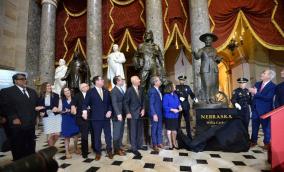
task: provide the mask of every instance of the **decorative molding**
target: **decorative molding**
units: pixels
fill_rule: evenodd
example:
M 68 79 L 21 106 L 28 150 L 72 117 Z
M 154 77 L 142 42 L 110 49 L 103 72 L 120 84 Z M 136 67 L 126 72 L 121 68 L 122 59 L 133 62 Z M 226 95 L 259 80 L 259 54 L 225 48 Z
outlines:
M 41 0 L 41 4 L 43 5 L 45 3 L 51 4 L 55 6 L 57 9 L 57 5 L 59 1 L 60 0 Z

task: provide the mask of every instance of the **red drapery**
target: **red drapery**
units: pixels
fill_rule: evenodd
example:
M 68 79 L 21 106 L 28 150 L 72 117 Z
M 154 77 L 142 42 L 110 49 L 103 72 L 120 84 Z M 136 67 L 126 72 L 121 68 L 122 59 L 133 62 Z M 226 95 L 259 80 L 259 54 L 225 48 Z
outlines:
M 110 53 L 112 49 L 112 45 L 115 43 L 122 47 L 122 45 L 126 43 L 129 47 L 130 43 L 136 50 L 137 45 L 143 41 L 143 35 L 145 31 L 145 8 L 144 10 L 145 5 L 143 0 L 129 1 L 131 3 L 120 4 L 114 2 L 123 2 L 123 1 L 104 0 L 102 3 L 103 18 L 102 22 L 103 36 L 103 54 L 106 55 Z M 128 1 L 124 1 L 124 2 L 128 2 Z
M 79 50 L 86 59 L 86 28 L 87 24 L 86 15 L 87 0 L 64 0 L 59 2 L 57 11 L 56 24 L 56 62 L 61 58 L 65 59 L 67 63 L 71 61 L 73 56 L 74 50 Z
M 224 49 L 232 37 L 235 30 L 238 24 L 242 20 L 246 24 L 253 35 L 262 45 L 270 49 L 279 50 L 284 50 L 284 22 L 283 18 L 284 14 L 284 10 L 283 1 L 277 0 L 233 0 L 223 0 L 221 4 L 219 0 L 210 0 L 209 3 L 209 13 L 211 17 L 211 22 L 213 25 L 213 32 L 217 35 L 219 40 L 213 44 L 220 50 Z
M 280 0 L 223 0 L 221 4 L 219 0 L 209 0 L 209 13 L 213 31 L 220 39 L 213 44 L 219 51 L 224 49 L 232 37 L 240 20 L 245 23 L 255 38 L 264 46 L 270 49 L 277 50 L 284 50 L 284 2 Z M 143 41 L 143 35 L 145 31 L 145 0 L 103 0 L 102 8 L 103 54 L 106 55 L 111 52 L 112 43 L 117 43 L 121 46 L 125 44 L 135 47 Z M 86 8 L 87 4 L 86 0 L 63 0 L 58 3 L 56 22 L 56 61 L 63 57 L 67 62 L 71 60 L 74 49 L 79 49 L 85 57 L 86 51 L 86 27 L 87 23 L 86 14 Z M 188 0 L 162 0 L 164 26 L 163 24 L 164 33 L 165 51 L 172 42 L 178 37 L 186 48 L 190 51 L 190 28 L 189 9 Z
M 177 39 L 180 39 L 183 45 L 187 49 L 190 51 L 190 44 L 189 46 L 190 38 L 190 32 L 189 25 L 190 21 L 189 14 L 189 7 L 188 0 L 162 0 L 163 16 L 163 21 L 164 19 L 163 25 L 164 35 L 164 39 L 165 51 L 167 50 L 172 42 L 172 41 L 176 41 L 176 46 L 178 46 Z

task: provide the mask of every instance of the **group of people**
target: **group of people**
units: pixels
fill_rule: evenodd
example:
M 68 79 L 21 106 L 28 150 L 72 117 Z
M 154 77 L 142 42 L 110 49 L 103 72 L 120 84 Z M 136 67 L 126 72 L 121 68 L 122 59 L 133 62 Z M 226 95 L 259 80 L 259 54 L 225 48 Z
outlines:
M 59 137 L 64 137 L 66 158 L 72 158 L 70 147 L 70 138 L 74 139 L 74 152 L 78 154 L 82 154 L 83 159 L 88 157 L 88 136 L 91 131 L 92 147 L 96 155 L 95 160 L 100 160 L 102 152 L 101 133 L 104 132 L 107 156 L 112 159 L 114 155 L 124 156 L 126 153 L 122 141 L 124 132 L 125 120 L 127 122 L 132 153 L 136 156 L 141 156 L 139 150 L 143 148 L 144 117 L 148 114 L 151 124 L 151 135 L 152 147 L 154 151 L 164 148 L 163 141 L 163 122 L 165 126 L 169 149 L 178 149 L 177 138 L 177 132 L 180 128 L 181 118 L 184 117 L 186 125 L 187 136 L 191 138 L 190 115 L 189 111 L 190 107 L 188 100 L 189 95 L 193 101 L 197 103 L 197 99 L 189 86 L 184 84 L 187 76 L 178 76 L 180 84 L 176 86 L 173 82 L 168 82 L 165 86 L 162 93 L 160 87 L 163 84 L 158 76 L 153 76 L 150 80 L 151 86 L 145 96 L 140 84 L 141 82 L 139 76 L 132 76 L 131 79 L 132 86 L 125 90 L 125 82 L 124 78 L 118 75 L 113 78 L 113 82 L 114 86 L 111 91 L 104 88 L 104 79 L 100 76 L 93 77 L 92 82 L 94 86 L 92 88 L 86 83 L 80 83 L 80 91 L 73 95 L 71 88 L 63 87 L 60 95 L 53 92 L 51 84 L 46 82 L 41 85 L 40 93 L 39 97 L 33 89 L 27 87 L 26 77 L 25 74 L 20 73 L 13 75 L 14 86 L 0 90 L 1 106 L 1 123 L 5 126 L 11 145 L 13 160 L 19 159 L 35 152 L 35 125 L 38 113 L 42 117 L 44 133 L 48 135 L 48 145 L 53 146 Z M 239 78 L 240 88 L 234 90 L 232 101 L 233 105 L 240 110 L 247 128 L 250 118 L 250 106 L 252 113 L 252 127 L 251 146 L 256 145 L 258 131 L 261 123 L 264 134 L 264 145 L 270 144 L 270 120 L 259 118 L 264 114 L 269 112 L 275 107 L 283 106 L 284 102 L 283 92 L 284 82 L 276 86 L 271 80 L 275 77 L 275 72 L 268 69 L 261 74 L 261 81 L 256 83 L 254 88 L 246 88 L 247 78 Z M 78 148 L 78 139 L 81 135 L 81 149 Z M 147 109 L 145 101 L 148 95 L 149 106 Z M 280 74 L 284 79 L 284 69 Z
M 270 125 L 270 118 L 262 119 L 261 116 L 268 113 L 274 109 L 284 105 L 284 82 L 277 85 L 272 82 L 276 74 L 273 70 L 267 69 L 263 71 L 260 77 L 260 81 L 255 83 L 254 87 L 250 88 L 247 88 L 247 82 L 250 81 L 246 78 L 242 77 L 237 80 L 240 85 L 240 87 L 234 90 L 231 102 L 236 108 L 240 110 L 241 117 L 243 118 L 244 124 L 248 130 L 250 119 L 251 119 L 252 126 L 252 130 L 250 142 L 251 147 L 257 145 L 258 136 L 260 124 L 264 134 L 264 138 L 263 142 L 264 144 L 263 148 L 267 149 L 270 143 L 271 136 Z M 281 72 L 281 78 L 284 78 L 284 69 Z
M 80 83 L 80 91 L 73 95 L 71 88 L 63 87 L 60 95 L 53 92 L 51 83 L 45 82 L 41 85 L 39 97 L 35 91 L 27 86 L 26 74 L 18 73 L 13 76 L 13 80 L 14 86 L 8 88 L 2 89 L 0 93 L 1 103 L 1 123 L 5 126 L 11 145 L 13 160 L 17 160 L 35 152 L 35 126 L 38 115 L 42 117 L 44 133 L 48 135 L 48 146 L 54 146 L 59 137 L 64 137 L 65 141 L 65 150 L 66 158 L 72 158 L 70 147 L 70 139 L 73 138 L 74 142 L 74 152 L 78 154 L 82 154 L 83 158 L 88 158 L 88 135 L 91 131 L 92 141 L 92 147 L 96 155 L 96 160 L 101 159 L 101 133 L 104 131 L 107 155 L 111 160 L 115 154 L 122 156 L 126 154 L 122 141 L 124 132 L 125 120 L 128 119 L 129 130 L 131 147 L 131 151 L 137 156 L 141 155 L 138 150 L 143 149 L 143 140 L 145 108 L 145 96 L 140 86 L 140 80 L 138 76 L 132 76 L 131 79 L 132 86 L 125 91 L 125 80 L 120 76 L 113 77 L 114 88 L 110 91 L 104 88 L 104 79 L 100 76 L 96 76 L 91 80 L 95 87 L 91 88 L 87 83 Z M 156 76 L 151 78 L 152 88 L 148 90 L 149 96 L 149 114 L 151 121 L 151 128 L 153 148 L 156 151 L 163 147 L 162 130 L 163 132 L 162 119 L 165 119 L 167 133 L 170 149 L 178 147 L 176 140 L 177 130 L 180 126 L 179 113 L 184 112 L 185 119 L 189 122 L 189 113 L 183 110 L 189 108 L 188 102 L 188 93 L 194 98 L 194 95 L 189 87 L 178 86 L 179 92 L 184 95 L 177 96 L 175 84 L 171 83 L 167 84 L 165 88 L 165 96 L 160 91 L 161 82 L 160 77 Z M 81 134 L 81 151 L 78 147 L 78 139 Z M 188 133 L 191 137 L 189 123 L 188 125 Z M 181 81 L 187 78 L 183 76 L 179 78 Z M 112 120 L 113 126 L 113 131 L 112 129 L 110 120 Z M 114 152 L 111 148 L 114 147 Z

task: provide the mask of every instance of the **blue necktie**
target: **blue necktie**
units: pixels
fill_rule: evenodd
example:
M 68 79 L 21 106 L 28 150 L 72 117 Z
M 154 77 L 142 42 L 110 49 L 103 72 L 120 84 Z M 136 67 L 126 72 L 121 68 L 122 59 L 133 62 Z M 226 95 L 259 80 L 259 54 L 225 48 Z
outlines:
M 124 95 L 124 90 L 120 87 L 119 87 L 122 94 Z

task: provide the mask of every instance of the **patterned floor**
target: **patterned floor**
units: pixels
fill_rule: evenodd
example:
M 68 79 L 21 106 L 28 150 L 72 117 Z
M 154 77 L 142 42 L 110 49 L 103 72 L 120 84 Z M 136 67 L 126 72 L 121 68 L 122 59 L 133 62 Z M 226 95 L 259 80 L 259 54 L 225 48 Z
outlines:
M 266 172 L 270 171 L 270 165 L 266 162 L 267 152 L 258 146 L 253 148 L 247 152 L 237 153 L 231 153 L 207 151 L 196 153 L 184 150 L 161 150 L 158 154 L 152 151 L 149 147 L 147 151 L 140 151 L 143 157 L 136 157 L 131 153 L 129 153 L 125 156 L 115 156 L 113 160 L 111 160 L 104 156 L 104 151 L 101 161 L 94 161 L 94 153 L 89 153 L 88 159 L 84 159 L 80 156 L 73 153 L 73 159 L 65 159 L 64 148 L 64 140 L 60 139 L 56 144 L 59 150 L 55 157 L 60 167 L 58 171 L 61 172 L 92 172 L 96 171 L 101 172 L 129 172 L 133 171 L 137 172 L 148 171 L 175 172 L 179 171 L 200 172 Z M 46 137 L 41 130 L 36 130 L 37 140 L 37 150 L 47 147 Z M 11 152 L 0 152 L 0 166 L 11 162 Z

